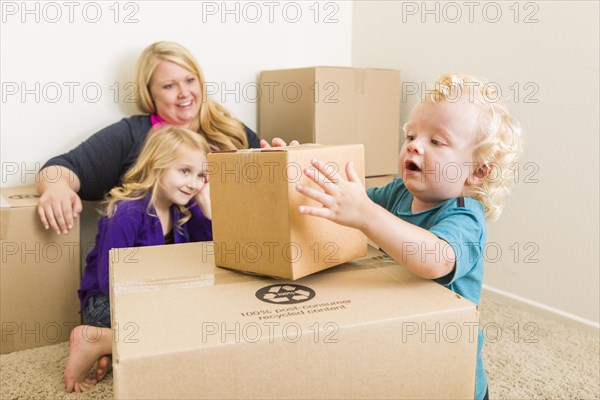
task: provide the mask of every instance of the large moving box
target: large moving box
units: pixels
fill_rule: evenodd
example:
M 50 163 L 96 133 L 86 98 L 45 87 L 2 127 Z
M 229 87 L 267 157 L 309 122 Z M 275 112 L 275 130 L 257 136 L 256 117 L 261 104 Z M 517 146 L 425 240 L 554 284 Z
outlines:
M 295 186 L 299 183 L 322 190 L 302 172 L 309 167 L 311 159 L 316 158 L 330 168 L 334 168 L 345 178 L 345 164 L 352 159 L 359 177 L 364 177 L 364 149 L 362 145 L 327 146 L 317 145 L 303 145 L 284 148 L 260 149 L 217 152 L 208 154 L 213 225 L 213 236 L 216 247 L 216 265 L 248 272 L 291 279 L 296 279 L 365 255 L 367 248 L 367 239 L 360 231 L 339 225 L 325 219 L 304 215 L 299 212 L 300 205 L 322 205 L 297 192 Z
M 1 188 L 1 231 L 0 236 L 2 260 L 0 272 L 0 354 L 68 341 L 71 328 L 80 324 L 79 305 L 77 294 L 81 276 L 79 234 L 79 223 L 66 235 L 57 235 L 51 230 L 44 230 L 37 213 L 38 197 L 34 187 Z
M 297 69 L 262 71 L 260 77 L 260 95 L 258 109 L 258 131 L 261 137 L 270 140 L 274 137 L 281 137 L 288 142 L 294 138 L 303 143 L 318 143 L 335 145 L 353 143 L 361 143 L 365 145 L 366 177 L 393 174 L 397 172 L 400 135 L 400 101 L 401 97 L 400 74 L 399 70 L 346 68 L 336 67 L 314 67 Z
M 418 278 L 378 251 L 367 257 L 292 282 L 244 274 L 214 267 L 214 245 L 210 242 L 113 250 L 111 256 L 111 302 L 115 341 L 113 345 L 114 394 L 117 399 L 161 398 L 252 399 L 393 399 L 466 399 L 474 397 L 477 339 L 478 311 L 476 305 L 432 281 Z

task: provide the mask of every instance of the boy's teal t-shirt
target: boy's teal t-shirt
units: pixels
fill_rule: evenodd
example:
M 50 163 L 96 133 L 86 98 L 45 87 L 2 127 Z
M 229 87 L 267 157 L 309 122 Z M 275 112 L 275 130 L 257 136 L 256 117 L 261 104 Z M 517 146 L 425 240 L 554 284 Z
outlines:
M 428 230 L 446 242 L 454 251 L 456 259 L 455 269 L 452 273 L 435 281 L 475 303 L 479 304 L 482 284 L 484 265 L 483 251 L 486 241 L 486 229 L 484 206 L 478 201 L 469 197 L 452 198 L 431 209 L 417 213 L 411 213 L 411 206 L 413 197 L 400 178 L 383 187 L 367 189 L 367 193 L 371 200 L 403 220 Z M 481 353 L 483 342 L 483 334 L 479 328 L 476 379 L 476 399 L 483 399 L 487 389 L 487 378 L 483 367 Z M 445 257 L 448 253 L 448 248 L 433 249 L 425 248 L 425 257 Z M 418 243 L 411 244 L 406 246 L 425 246 Z

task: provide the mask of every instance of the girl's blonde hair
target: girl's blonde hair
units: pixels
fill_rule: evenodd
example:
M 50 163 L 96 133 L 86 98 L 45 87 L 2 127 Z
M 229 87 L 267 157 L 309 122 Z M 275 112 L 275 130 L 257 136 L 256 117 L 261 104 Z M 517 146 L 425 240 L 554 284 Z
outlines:
M 120 202 L 138 200 L 150 195 L 150 199 L 147 211 L 149 212 L 155 203 L 157 190 L 162 173 L 193 151 L 200 151 L 206 155 L 210 150 L 207 141 L 200 135 L 188 129 L 168 125 L 149 133 L 143 148 L 134 165 L 128 170 L 124 176 L 122 185 L 114 188 L 110 191 L 105 202 L 106 208 L 106 214 L 110 219 L 114 214 Z M 184 206 L 178 205 L 184 216 L 176 222 L 176 227 L 181 227 L 191 216 L 190 211 Z
M 522 150 L 521 128 L 516 120 L 510 116 L 507 107 L 501 100 L 497 89 L 498 85 L 467 75 L 443 75 L 438 79 L 430 96 L 431 100 L 435 102 L 444 101 L 468 101 L 479 106 L 481 110 L 476 145 L 474 151 L 475 160 L 481 168 L 487 169 L 487 175 L 481 184 L 470 187 L 470 196 L 482 202 L 485 209 L 486 219 L 494 221 L 500 216 L 506 200 L 514 182 L 514 174 L 517 160 Z
M 162 41 L 151 44 L 143 51 L 138 60 L 136 69 L 137 101 L 138 109 L 144 113 L 151 114 L 156 114 L 156 107 L 149 88 L 153 73 L 160 62 L 165 61 L 172 62 L 194 74 L 198 77 L 202 95 L 202 103 L 199 114 L 191 124 L 190 129 L 204 134 L 209 143 L 214 145 L 220 150 L 229 150 L 247 148 L 248 142 L 245 129 L 242 123 L 236 119 L 220 105 L 206 95 L 206 82 L 203 74 L 197 62 L 193 56 L 186 48 L 175 42 Z

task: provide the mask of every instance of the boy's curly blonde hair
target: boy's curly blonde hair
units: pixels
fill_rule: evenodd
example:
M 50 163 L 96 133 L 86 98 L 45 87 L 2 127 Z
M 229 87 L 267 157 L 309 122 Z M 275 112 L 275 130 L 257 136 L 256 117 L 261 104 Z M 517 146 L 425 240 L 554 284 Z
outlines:
M 430 97 L 433 102 L 466 100 L 480 106 L 481 110 L 477 143 L 474 150 L 474 156 L 477 163 L 487 169 L 488 174 L 481 184 L 471 187 L 470 195 L 484 204 L 486 219 L 494 221 L 500 216 L 506 199 L 514 182 L 515 164 L 522 150 L 521 128 L 516 120 L 511 117 L 506 106 L 500 99 L 496 84 L 481 80 L 468 75 L 453 75 L 442 75 L 436 82 Z

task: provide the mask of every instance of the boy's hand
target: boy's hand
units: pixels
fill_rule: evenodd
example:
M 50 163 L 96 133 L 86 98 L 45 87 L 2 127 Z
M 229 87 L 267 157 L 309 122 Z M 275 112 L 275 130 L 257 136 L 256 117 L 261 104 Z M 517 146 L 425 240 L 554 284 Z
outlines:
M 296 187 L 297 191 L 322 204 L 322 207 L 306 206 L 300 206 L 299 211 L 304 214 L 326 218 L 336 223 L 362 230 L 368 222 L 373 203 L 368 197 L 360 179 L 356 172 L 352 160 L 346 164 L 346 174 L 348 180 L 343 179 L 336 171 L 330 172 L 326 170 L 321 162 L 313 159 L 311 167 L 304 170 L 304 174 L 320 186 L 324 190 L 321 191 L 298 184 Z

